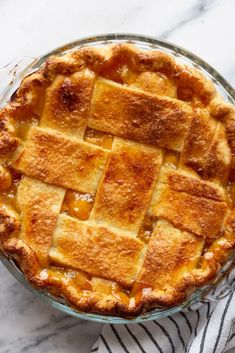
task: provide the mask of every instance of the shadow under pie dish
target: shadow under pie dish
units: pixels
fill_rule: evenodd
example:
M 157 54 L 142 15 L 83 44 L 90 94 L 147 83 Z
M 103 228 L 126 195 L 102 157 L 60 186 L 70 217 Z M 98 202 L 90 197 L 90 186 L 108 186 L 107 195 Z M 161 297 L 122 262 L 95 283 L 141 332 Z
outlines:
M 213 280 L 235 247 L 233 202 L 234 196 L 234 148 L 235 114 L 234 107 L 222 98 L 211 81 L 195 68 L 183 64 L 175 57 L 161 50 L 144 50 L 135 45 L 125 42 L 95 46 L 85 46 L 62 55 L 49 57 L 39 69 L 25 77 L 9 103 L 0 111 L 1 199 L 1 217 L 0 238 L 3 251 L 15 259 L 27 279 L 37 288 L 46 289 L 55 296 L 61 296 L 76 309 L 85 312 L 128 317 L 134 317 L 156 307 L 168 308 L 182 303 L 190 293 Z

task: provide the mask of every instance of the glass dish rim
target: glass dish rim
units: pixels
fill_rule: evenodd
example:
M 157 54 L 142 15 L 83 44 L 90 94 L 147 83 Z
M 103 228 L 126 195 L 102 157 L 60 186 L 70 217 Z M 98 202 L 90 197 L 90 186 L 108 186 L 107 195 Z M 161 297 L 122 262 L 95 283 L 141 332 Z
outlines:
M 140 44 L 149 46 L 149 49 L 158 49 L 170 52 L 176 56 L 189 60 L 190 64 L 199 67 L 203 73 L 215 82 L 220 85 L 225 92 L 227 99 L 234 103 L 235 101 L 235 92 L 232 87 L 222 75 L 205 61 L 196 55 L 185 49 L 179 46 L 164 40 L 157 39 L 153 37 L 142 35 L 123 33 L 110 33 L 86 37 L 71 42 L 52 50 L 45 54 L 36 58 L 24 69 L 23 73 L 27 73 L 35 71 L 45 62 L 47 58 L 53 55 L 60 55 L 87 45 L 105 45 L 109 43 L 122 42 L 129 42 L 136 45 Z M 50 306 L 64 313 L 72 316 L 81 319 L 103 323 L 124 324 L 136 323 L 153 320 L 174 314 L 188 307 L 189 305 L 199 301 L 210 290 L 217 286 L 218 282 L 214 283 L 209 283 L 193 292 L 182 304 L 169 308 L 155 309 L 131 319 L 126 319 L 121 317 L 117 317 L 109 315 L 91 314 L 78 311 L 65 303 L 60 303 L 57 298 L 45 291 L 33 287 L 26 279 L 23 274 L 9 256 L 0 253 L 0 259 L 9 272 L 35 296 Z M 225 272 L 224 268 L 229 266 L 229 259 L 225 266 L 221 270 L 220 274 Z

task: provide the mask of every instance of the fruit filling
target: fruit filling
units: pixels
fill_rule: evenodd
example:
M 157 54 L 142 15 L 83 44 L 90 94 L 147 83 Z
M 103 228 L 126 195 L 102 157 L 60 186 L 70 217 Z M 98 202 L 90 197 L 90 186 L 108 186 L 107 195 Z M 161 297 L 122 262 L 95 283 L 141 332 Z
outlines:
M 81 220 L 87 220 L 91 211 L 94 202 L 94 198 L 88 193 L 80 193 L 76 191 L 71 190 L 67 190 L 66 193 L 62 207 L 62 211 L 69 213 L 70 215 L 78 218 Z

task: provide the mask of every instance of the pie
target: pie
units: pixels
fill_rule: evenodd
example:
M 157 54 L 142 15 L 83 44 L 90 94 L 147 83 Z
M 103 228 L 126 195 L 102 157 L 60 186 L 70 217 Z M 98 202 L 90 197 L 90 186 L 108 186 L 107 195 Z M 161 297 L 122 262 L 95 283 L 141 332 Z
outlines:
M 35 287 L 49 291 L 80 311 L 127 317 L 133 317 L 153 308 L 174 306 L 180 303 L 197 288 L 214 280 L 220 269 L 232 253 L 235 246 L 235 147 L 235 108 L 224 101 L 211 81 L 196 69 L 178 62 L 173 56 L 157 50 L 142 50 L 128 43 L 87 47 L 59 56 L 50 57 L 42 67 L 25 78 L 9 102 L 0 112 L 0 235 L 2 251 L 14 259 L 26 277 Z

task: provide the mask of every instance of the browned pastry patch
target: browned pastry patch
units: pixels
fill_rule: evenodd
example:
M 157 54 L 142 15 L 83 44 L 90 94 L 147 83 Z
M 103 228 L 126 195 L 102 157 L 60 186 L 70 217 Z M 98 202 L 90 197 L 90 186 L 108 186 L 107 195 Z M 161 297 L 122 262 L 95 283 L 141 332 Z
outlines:
M 84 271 L 91 275 L 115 280 L 124 285 L 131 285 L 136 277 L 143 261 L 143 253 L 144 245 L 137 239 L 121 233 L 118 234 L 104 227 L 93 226 L 77 220 L 65 215 L 60 215 L 58 221 L 56 230 L 54 234 L 52 247 L 49 253 L 50 258 L 55 262 L 63 265 L 76 268 Z
M 21 227 L 18 215 L 10 206 L 1 205 L 0 208 L 0 242 L 2 242 L 2 243 L 9 238 L 9 236 L 15 233 L 20 230 Z
M 91 215 L 91 219 L 102 223 L 103 222 L 121 229 L 137 232 L 146 211 L 152 192 L 162 161 L 162 155 L 160 150 L 143 145 L 140 150 L 139 144 L 129 141 L 116 138 L 114 142 L 113 151 L 108 163 L 105 173 L 98 190 L 93 210 Z
M 159 188 L 160 192 L 159 199 L 152 206 L 152 211 L 157 217 L 166 219 L 173 223 L 177 227 L 183 230 L 186 230 L 204 238 L 216 238 L 219 234 L 227 213 L 227 206 L 226 202 L 219 202 L 212 199 L 208 199 L 202 196 L 197 196 L 181 191 L 176 191 L 166 184 L 162 184 Z M 200 192 L 194 192 L 200 195 Z
M 65 133 L 68 133 L 77 137 L 82 137 L 87 125 L 87 115 L 89 110 L 94 78 L 94 74 L 88 70 L 84 70 L 74 74 L 69 77 L 63 76 L 58 76 L 54 81 L 52 85 L 47 89 L 44 106 L 42 114 L 41 123 L 42 126 L 53 128 Z
M 217 201 L 225 201 L 225 190 L 221 187 L 216 185 L 216 184 L 201 180 L 186 174 L 182 174 L 178 172 L 168 172 L 168 181 L 170 188 L 176 191 L 186 192 L 187 193 L 199 197 L 203 197 L 207 199 L 211 199 Z
M 173 288 L 178 286 L 183 280 L 195 284 L 191 272 L 195 267 L 200 258 L 202 249 L 204 244 L 203 240 L 192 234 L 184 231 L 179 230 L 166 221 L 159 221 L 154 230 L 148 245 L 143 267 L 136 283 L 141 283 L 146 288 L 151 288 L 154 292 L 155 295 L 162 295 L 166 292 L 171 292 Z
M 3 156 L 15 151 L 19 143 L 19 139 L 15 136 L 14 126 L 12 125 L 11 120 L 7 113 L 7 111 L 5 112 L 4 110 L 0 112 L 0 154 Z
M 89 127 L 126 138 L 151 144 L 157 147 L 162 147 L 180 151 L 182 148 L 182 142 L 187 130 L 191 117 L 191 110 L 186 104 L 178 100 L 154 95 L 125 87 L 104 79 L 99 79 L 95 82 L 93 96 L 91 104 L 91 111 L 88 123 Z
M 38 180 L 24 177 L 19 186 L 17 194 L 17 200 L 18 208 L 21 213 L 21 231 L 19 235 L 19 238 L 29 245 L 34 252 L 35 252 L 42 267 L 48 266 L 48 252 L 52 242 L 52 238 L 60 211 L 65 192 L 65 190 L 57 186 L 46 184 Z
M 208 148 L 210 145 L 214 136 L 217 124 L 217 121 L 212 117 L 210 115 L 206 109 L 197 109 L 194 113 L 184 143 L 184 145 L 181 157 L 183 164 L 191 167 L 197 171 L 201 172 L 200 171 L 203 167 L 205 156 L 208 152 Z
M 14 163 L 15 168 L 29 176 L 54 184 L 83 192 L 89 192 L 93 194 L 101 177 L 107 160 L 108 152 L 92 145 L 81 141 L 75 138 L 69 138 L 67 135 L 59 133 L 54 130 L 36 128 L 32 128 L 25 145 L 23 151 Z
M 7 106 L 7 110 L 9 111 L 10 115 L 14 116 L 18 120 L 22 120 L 27 119 L 31 116 L 39 118 L 41 114 L 42 109 L 44 100 L 45 90 L 49 83 L 43 76 L 42 71 L 39 71 L 31 74 L 24 78 L 18 90 L 14 94 L 11 99 L 11 105 Z

